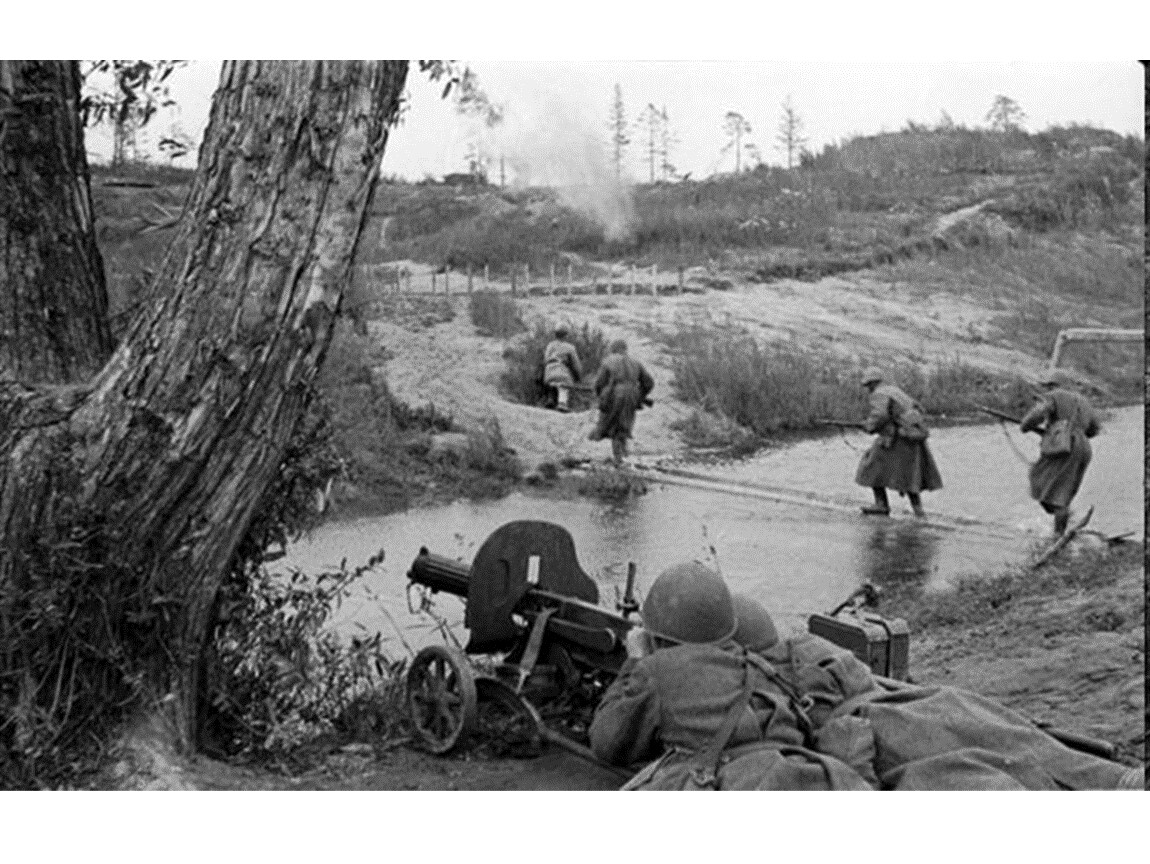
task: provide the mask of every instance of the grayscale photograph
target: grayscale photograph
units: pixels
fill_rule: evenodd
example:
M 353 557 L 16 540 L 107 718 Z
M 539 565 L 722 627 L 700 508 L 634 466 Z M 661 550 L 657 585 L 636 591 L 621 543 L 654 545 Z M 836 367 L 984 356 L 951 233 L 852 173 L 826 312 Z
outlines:
M 1137 61 L 804 61 L 764 60 L 0 60 L 0 788 L 11 790 L 711 790 L 1143 790 L 1145 783 L 1144 249 L 1146 68 Z

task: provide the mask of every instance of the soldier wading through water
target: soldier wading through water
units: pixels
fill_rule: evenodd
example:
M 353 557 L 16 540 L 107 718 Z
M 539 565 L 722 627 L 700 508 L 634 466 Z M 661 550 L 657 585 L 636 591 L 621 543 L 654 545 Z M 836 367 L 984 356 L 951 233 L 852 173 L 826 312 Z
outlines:
M 732 598 L 722 578 L 698 562 L 688 562 L 668 568 L 654 581 L 642 607 L 643 626 L 628 633 L 628 659 L 602 699 L 589 730 L 592 749 L 599 758 L 622 767 L 655 759 L 627 783 L 625 789 L 676 790 L 738 790 L 761 789 L 788 790 L 871 789 L 867 781 L 842 761 L 811 750 L 810 705 L 769 663 L 735 643 L 736 622 Z
M 598 401 L 599 415 L 597 425 L 588 438 L 593 441 L 609 438 L 612 443 L 612 458 L 615 465 L 620 465 L 627 454 L 627 443 L 631 435 L 637 411 L 645 405 L 650 405 L 649 396 L 654 387 L 654 379 L 639 361 L 628 356 L 626 342 L 619 339 L 612 342 L 608 356 L 601 363 L 594 384 L 594 392 Z
M 863 513 L 886 516 L 891 512 L 886 489 L 891 488 L 908 498 L 916 516 L 925 516 L 919 493 L 943 488 L 941 476 L 926 441 L 929 434 L 921 406 L 897 386 L 884 382 L 882 372 L 872 366 L 864 372 L 862 384 L 869 392 L 870 413 L 863 423 L 864 430 L 878 436 L 862 457 L 855 478 L 855 483 L 872 489 L 875 504 L 863 507 Z
M 1052 369 L 1038 380 L 1044 391 L 1037 404 L 1020 421 L 1021 432 L 1041 431 L 1040 458 L 1029 469 L 1030 494 L 1054 520 L 1054 533 L 1059 536 L 1066 531 L 1070 516 L 1070 505 L 1079 488 L 1092 457 L 1091 439 L 1101 430 L 1095 411 L 1085 398 L 1067 389 L 1064 374 Z

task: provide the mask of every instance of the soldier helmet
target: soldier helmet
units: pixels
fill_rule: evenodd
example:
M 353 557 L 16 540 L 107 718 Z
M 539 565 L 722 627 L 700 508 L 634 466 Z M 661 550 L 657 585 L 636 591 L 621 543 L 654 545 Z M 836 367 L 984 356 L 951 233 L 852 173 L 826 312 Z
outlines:
M 710 644 L 725 641 L 735 633 L 736 621 L 730 593 L 722 577 L 698 561 L 677 564 L 664 570 L 653 583 L 644 601 L 641 614 L 644 628 L 653 636 L 677 643 Z
M 560 323 L 555 326 L 554 331 L 554 335 L 558 338 L 564 338 L 570 333 L 568 326 L 565 324 Z
M 615 339 L 610 344 L 609 349 L 609 353 L 617 353 L 619 354 L 626 353 L 627 349 L 627 344 L 625 340 L 621 339 Z
M 751 651 L 762 651 L 776 644 L 779 640 L 778 632 L 770 615 L 761 603 L 745 595 L 732 593 L 732 601 L 737 621 L 737 626 L 733 637 L 736 642 Z
M 866 385 L 872 383 L 878 383 L 882 381 L 884 377 L 882 372 L 877 367 L 871 366 L 866 369 L 863 374 L 861 384 Z
M 1037 377 L 1037 383 L 1046 386 L 1061 386 L 1066 384 L 1068 380 L 1068 376 L 1061 370 L 1057 369 L 1047 369 Z

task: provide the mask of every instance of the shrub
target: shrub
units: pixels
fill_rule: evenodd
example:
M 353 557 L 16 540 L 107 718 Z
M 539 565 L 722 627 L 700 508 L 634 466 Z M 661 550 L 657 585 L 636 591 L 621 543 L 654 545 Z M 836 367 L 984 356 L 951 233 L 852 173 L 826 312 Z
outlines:
M 691 447 L 705 449 L 722 449 L 730 451 L 732 455 L 743 455 L 754 451 L 759 443 L 758 437 L 747 428 L 725 415 L 694 408 L 687 417 L 672 422 L 669 427 L 679 432 L 686 444 Z
M 469 299 L 469 307 L 471 320 L 481 335 L 497 338 L 505 338 L 515 335 L 524 329 L 524 324 L 520 316 L 518 305 L 515 300 L 500 292 L 474 292 Z
M 510 346 L 503 352 L 507 367 L 500 378 L 503 392 L 513 401 L 538 406 L 547 405 L 552 395 L 543 383 L 543 364 L 545 347 L 554 337 L 554 324 L 539 319 L 525 338 Z M 589 384 L 593 379 L 610 346 L 604 332 L 585 323 L 579 327 L 571 328 L 568 339 L 574 346 L 579 356 L 583 371 L 583 384 Z M 590 406 L 591 396 L 585 391 L 575 391 L 572 406 L 576 411 Z
M 295 570 L 288 574 L 271 574 L 258 561 L 235 573 L 220 595 L 220 616 L 214 638 L 205 740 L 221 755 L 251 760 L 300 761 L 311 747 L 382 732 L 399 722 L 398 680 L 402 665 L 387 658 L 381 648 L 381 635 L 345 640 L 327 626 L 330 617 L 355 583 L 384 559 L 382 551 L 353 572 L 346 569 L 309 577 Z M 372 706 L 376 716 L 366 717 L 366 707 Z

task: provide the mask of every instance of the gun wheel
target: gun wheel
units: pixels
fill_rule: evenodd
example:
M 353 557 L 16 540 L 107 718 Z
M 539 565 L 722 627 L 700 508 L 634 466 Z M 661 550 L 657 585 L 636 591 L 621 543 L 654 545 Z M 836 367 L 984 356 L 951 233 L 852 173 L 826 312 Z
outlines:
M 432 753 L 446 753 L 456 746 L 475 727 L 478 703 L 474 675 L 466 656 L 456 649 L 443 646 L 428 646 L 416 655 L 406 676 L 407 707 L 416 733 Z

